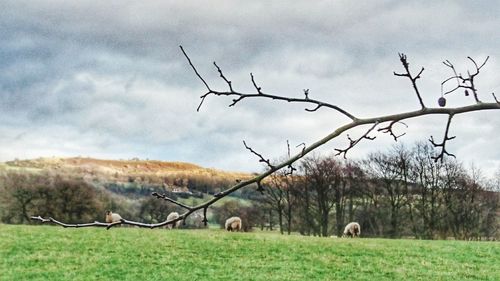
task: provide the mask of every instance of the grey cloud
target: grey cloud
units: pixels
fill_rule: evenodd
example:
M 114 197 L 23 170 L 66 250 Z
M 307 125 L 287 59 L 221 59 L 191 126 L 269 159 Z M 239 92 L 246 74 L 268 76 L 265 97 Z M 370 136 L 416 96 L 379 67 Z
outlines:
M 210 166 L 243 170 L 261 169 L 258 162 L 253 163 L 240 141 L 245 139 L 271 158 L 282 156 L 287 138 L 293 143 L 314 142 L 347 119 L 324 109 L 313 114 L 304 112 L 304 106 L 260 100 L 242 102 L 235 108 L 226 108 L 231 99 L 210 97 L 199 114 L 194 112 L 204 88 L 187 64 L 178 47 L 182 43 L 211 86 L 225 88 L 212 64 L 216 59 L 238 90 L 254 92 L 248 73 L 253 72 L 265 92 L 302 97 L 302 89 L 309 88 L 313 97 L 340 105 L 363 117 L 418 108 L 410 83 L 391 74 L 401 69 L 396 52 L 406 52 L 415 71 L 423 65 L 426 69 L 419 83 L 426 103 L 433 106 L 440 93 L 440 81 L 449 74 L 440 61 L 450 59 L 466 67 L 466 56 L 481 57 L 491 54 L 492 58 L 480 79 L 480 90 L 486 100 L 490 91 L 498 91 L 499 36 L 496 28 L 500 23 L 494 12 L 500 4 L 495 1 L 444 1 L 429 3 L 417 1 L 297 1 L 291 2 L 243 1 L 179 2 L 149 1 L 145 2 L 127 1 L 3 1 L 0 22 L 2 33 L 0 48 L 0 117 L 3 121 L 0 130 L 9 140 L 16 139 L 15 145 L 5 140 L 0 151 L 0 160 L 7 160 L 29 147 L 33 151 L 29 156 L 40 156 L 44 153 L 85 154 L 107 157 L 138 157 L 191 161 Z M 471 155 L 469 147 L 495 145 L 495 131 L 500 125 L 494 117 L 487 121 L 493 128 L 492 132 L 475 126 L 483 121 L 474 117 L 452 129 L 467 145 L 456 146 L 460 154 Z M 442 134 L 443 122 L 412 122 L 408 140 Z M 450 104 L 469 103 L 461 95 L 448 97 Z M 361 155 L 375 146 L 368 144 L 352 154 Z M 484 145 L 471 133 L 480 129 L 484 137 Z M 482 153 L 491 164 L 499 159 L 493 154 Z M 344 144 L 345 137 L 326 148 Z M 380 146 L 389 144 L 383 139 Z

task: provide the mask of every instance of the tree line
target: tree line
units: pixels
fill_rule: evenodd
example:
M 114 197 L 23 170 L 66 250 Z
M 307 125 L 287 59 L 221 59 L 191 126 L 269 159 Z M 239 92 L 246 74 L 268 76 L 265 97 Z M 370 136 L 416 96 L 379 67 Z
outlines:
M 333 156 L 310 156 L 303 159 L 296 166 L 297 170 L 291 175 L 288 169 L 280 170 L 262 183 L 265 191 L 261 194 L 254 185 L 235 193 L 239 200 L 229 200 L 210 208 L 209 223 L 222 225 L 228 216 L 242 216 L 244 229 L 248 231 L 255 227 L 288 233 L 297 232 L 303 235 L 328 236 L 341 236 L 344 226 L 353 220 L 361 224 L 363 237 L 414 237 L 420 239 L 443 239 L 452 237 L 458 239 L 498 239 L 500 235 L 500 170 L 494 179 L 485 180 L 478 168 L 467 166 L 451 158 L 441 161 L 433 161 L 434 147 L 425 143 L 417 143 L 410 148 L 401 145 L 392 147 L 389 151 L 373 152 L 363 159 L 355 161 Z M 48 173 L 36 173 L 3 171 L 0 175 L 0 221 L 4 223 L 30 223 L 30 216 L 37 214 L 72 223 L 79 223 L 87 221 L 102 221 L 105 211 L 109 209 L 119 213 L 124 217 L 143 222 L 162 222 L 171 211 L 182 211 L 180 207 L 150 196 L 150 191 L 161 191 L 162 185 L 132 183 L 142 188 L 127 188 L 131 193 L 125 192 L 119 184 L 87 181 L 83 178 Z M 196 182 L 190 180 L 193 191 L 204 192 L 204 196 L 210 196 L 213 191 L 222 188 L 216 184 L 210 184 L 210 179 L 199 178 Z M 202 214 L 188 219 L 186 227 L 202 227 Z M 176 194 L 171 193 L 167 196 L 177 199 Z
M 406 237 L 414 237 L 420 239 L 445 239 L 451 237 L 458 239 L 497 239 L 499 235 L 500 171 L 496 176 L 496 180 L 487 180 L 481 175 L 481 171 L 473 166 L 467 167 L 458 161 L 448 158 L 443 161 L 435 161 L 433 147 L 425 143 L 416 143 L 411 149 L 401 145 L 392 147 L 390 151 L 370 153 L 365 159 L 358 161 L 344 160 L 333 155 L 324 157 L 314 156 L 304 158 L 300 163 L 297 172 L 290 176 L 286 170 L 274 175 L 267 181 L 264 202 L 275 214 L 274 218 L 267 217 L 269 224 L 277 224 L 282 233 L 297 231 L 305 235 L 328 236 L 333 235 L 340 236 L 345 225 L 353 220 L 359 222 L 364 236 L 389 237 L 393 238 Z

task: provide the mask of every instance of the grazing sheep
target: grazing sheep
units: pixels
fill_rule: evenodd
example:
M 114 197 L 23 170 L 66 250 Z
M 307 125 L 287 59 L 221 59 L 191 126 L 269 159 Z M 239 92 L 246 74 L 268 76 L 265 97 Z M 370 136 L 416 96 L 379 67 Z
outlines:
M 110 210 L 106 211 L 106 217 L 105 219 L 106 223 L 111 223 L 120 222 L 122 218 L 119 214 L 115 213 L 112 213 L 113 212 L 109 211 Z
M 167 221 L 173 220 L 179 218 L 179 214 L 176 212 L 171 212 L 167 217 Z M 175 223 L 166 225 L 166 228 L 170 229 L 174 228 L 178 228 L 180 224 L 180 221 L 176 221 Z
M 227 219 L 225 223 L 225 229 L 228 231 L 241 231 L 242 227 L 242 222 L 240 218 L 238 217 L 232 217 L 228 219 Z
M 359 223 L 355 222 L 350 222 L 352 223 L 347 224 L 345 228 L 343 233 L 343 237 L 348 236 L 353 238 L 357 236 L 359 237 L 360 233 L 361 232 Z

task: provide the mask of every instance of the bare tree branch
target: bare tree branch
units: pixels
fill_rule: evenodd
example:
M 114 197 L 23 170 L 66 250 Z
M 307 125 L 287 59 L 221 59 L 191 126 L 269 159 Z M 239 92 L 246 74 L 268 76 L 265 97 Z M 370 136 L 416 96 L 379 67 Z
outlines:
M 457 157 L 453 154 L 449 153 L 446 149 L 446 142 L 455 138 L 456 138 L 456 136 L 450 137 L 448 135 L 451 122 L 452 118 L 453 118 L 453 114 L 449 114 L 444 136 L 443 139 L 441 143 L 437 143 L 435 142 L 433 137 L 431 136 L 429 140 L 434 147 L 441 147 L 441 152 L 436 156 L 431 158 L 437 162 L 440 158 L 442 162 L 443 160 L 444 155 L 446 155 L 451 156 L 455 158 Z
M 305 99 L 308 100 L 309 98 L 309 89 L 303 89 L 304 95 L 305 95 Z
M 191 60 L 187 55 L 182 46 L 179 46 L 182 52 L 187 59 L 189 64 L 197 76 L 203 83 L 206 87 L 209 92 L 211 92 L 212 91 L 207 83 L 203 78 L 198 72 L 197 70 L 191 61 Z
M 302 146 L 302 152 L 303 154 L 306 148 L 306 144 L 304 143 L 301 143 L 295 147 L 298 148 L 300 146 Z
M 163 199 L 179 206 L 184 208 L 188 210 L 191 210 L 191 207 L 184 204 L 168 197 L 164 194 L 161 194 L 161 195 L 156 192 L 153 192 L 151 195 L 159 199 Z
M 254 77 L 252 73 L 250 73 L 251 77 L 251 80 L 256 90 L 257 90 L 258 94 L 263 94 L 261 90 L 262 90 L 262 88 L 257 86 L 256 82 L 255 81 Z
M 384 127 L 378 129 L 379 132 L 385 133 L 389 133 L 394 139 L 394 141 L 397 141 L 397 139 L 405 135 L 407 134 L 405 133 L 401 133 L 403 134 L 396 135 L 393 130 L 393 126 L 398 123 L 403 124 L 407 129 L 408 127 L 409 126 L 405 123 L 398 120 L 396 120 L 391 122 L 390 122 L 388 126 Z
M 94 226 L 101 227 L 107 227 L 111 224 L 106 223 L 98 222 L 96 221 L 92 223 L 74 224 L 69 224 L 58 221 L 50 217 L 47 219 L 45 219 L 40 216 L 32 216 L 31 219 L 39 221 L 43 223 L 52 223 L 65 227 L 73 227 L 77 228 L 82 227 L 96 227 Z
M 401 53 L 400 52 L 399 57 L 401 62 L 406 72 L 407 73 L 402 73 L 402 74 L 394 72 L 394 75 L 397 76 L 403 77 L 407 77 L 409 78 L 411 82 L 418 99 L 422 109 L 426 107 L 425 106 L 423 100 L 416 84 L 416 79 L 417 81 L 420 77 L 420 76 L 424 70 L 423 66 L 419 72 L 414 78 L 411 74 L 409 68 L 409 64 L 407 60 L 407 56 L 405 54 Z
M 395 123 L 414 118 L 432 115 L 448 115 L 448 120 L 444 137 L 442 143 L 435 143 L 431 136 L 431 142 L 437 147 L 442 147 L 441 153 L 434 160 L 441 159 L 445 155 L 452 155 L 445 150 L 446 142 L 454 138 L 448 136 L 450 124 L 453 116 L 477 111 L 500 110 L 500 104 L 494 95 L 495 102 L 489 103 L 478 102 L 472 105 L 450 108 L 426 108 L 417 89 L 415 82 L 421 75 L 423 68 L 416 77 L 411 77 L 405 55 L 400 54 L 400 59 L 407 73 L 395 75 L 410 77 L 420 103 L 421 109 L 394 114 L 378 116 L 369 118 L 357 118 L 352 114 L 334 105 L 310 99 L 308 90 L 304 90 L 305 99 L 291 98 L 266 94 L 256 85 L 252 75 L 252 82 L 257 90 L 258 94 L 244 94 L 233 91 L 231 84 L 229 92 L 212 90 L 198 72 L 181 46 L 181 50 L 198 77 L 207 87 L 208 92 L 201 97 L 202 101 L 198 107 L 198 111 L 205 98 L 210 95 L 221 96 L 231 96 L 236 97 L 231 106 L 246 98 L 260 97 L 291 102 L 298 102 L 312 104 L 316 104 L 316 110 L 321 107 L 328 107 L 337 111 L 350 119 L 350 122 L 336 128 L 331 133 L 307 147 L 302 143 L 303 148 L 300 152 L 290 157 L 285 161 L 273 165 L 261 155 L 249 147 L 244 143 L 245 147 L 258 157 L 260 161 L 267 164 L 268 169 L 260 174 L 250 179 L 238 182 L 231 187 L 214 195 L 212 199 L 195 206 L 187 206 L 165 196 L 161 198 L 185 208 L 185 212 L 175 219 L 153 224 L 142 223 L 123 219 L 119 222 L 107 224 L 97 222 L 86 224 L 66 224 L 50 218 L 32 217 L 33 220 L 37 220 L 43 223 L 54 223 L 66 227 L 104 226 L 110 228 L 121 224 L 125 224 L 149 228 L 161 227 L 185 219 L 194 212 L 200 209 L 204 209 L 204 220 L 206 224 L 206 210 L 220 199 L 242 188 L 256 183 L 258 188 L 262 189 L 261 181 L 280 169 L 288 167 L 309 153 L 328 142 L 336 138 L 343 133 L 360 126 L 371 125 L 370 129 L 362 136 L 354 141 L 349 136 L 350 144 L 346 150 L 338 149 L 338 154 L 345 153 L 363 139 L 374 139 L 368 136 L 379 124 L 389 122 L 389 126 L 379 129 L 379 131 L 388 132 L 396 139 L 399 137 L 392 133 L 392 127 Z M 485 63 L 487 59 L 479 66 L 471 59 L 476 67 L 476 73 L 470 74 L 468 80 L 474 90 L 473 80 Z M 460 74 L 446 80 L 461 79 Z M 221 70 L 220 75 L 229 84 L 227 80 Z M 451 64 L 447 62 L 446 65 L 454 70 Z
M 287 153 L 289 159 L 291 157 L 291 153 L 289 140 L 285 141 L 287 142 Z
M 256 191 L 261 192 L 259 193 L 264 194 L 264 189 L 262 185 L 261 181 L 257 181 L 256 183 L 258 187 Z
M 378 125 L 378 122 L 375 122 L 372 127 L 369 128 L 362 136 L 355 140 L 353 140 L 347 133 L 347 138 L 348 138 L 350 142 L 349 146 L 345 149 L 335 149 L 336 152 L 337 150 L 336 156 L 343 154 L 344 159 L 346 159 L 346 156 L 347 152 L 360 142 L 360 141 L 364 139 L 373 140 L 375 139 L 375 137 L 371 137 L 367 135 Z
M 250 147 L 247 145 L 245 141 L 243 141 L 243 143 L 246 149 L 250 151 L 253 154 L 259 157 L 259 162 L 265 163 L 271 169 L 275 168 L 274 167 L 270 162 L 270 160 L 269 159 L 265 159 L 262 155 L 258 153 Z
M 308 96 L 308 90 L 304 90 L 305 98 L 293 98 L 282 96 L 266 94 L 256 85 L 253 74 L 251 74 L 251 79 L 252 83 L 257 90 L 258 94 L 246 94 L 235 91 L 233 89 L 231 81 L 227 79 L 218 65 L 214 61 L 214 64 L 220 76 L 229 86 L 229 91 L 220 91 L 212 90 L 198 72 L 196 68 L 182 46 L 180 46 L 183 54 L 199 79 L 204 83 L 208 90 L 208 92 L 201 96 L 201 101 L 197 109 L 199 111 L 206 98 L 210 95 L 221 96 L 229 96 L 234 97 L 229 107 L 235 106 L 239 102 L 246 98 L 252 98 L 256 97 L 291 102 L 305 103 L 316 104 L 316 108 L 312 109 L 306 109 L 306 111 L 312 112 L 317 110 L 321 107 L 326 107 L 338 111 L 347 117 L 352 120 L 358 119 L 353 115 L 340 107 L 335 105 L 317 100 L 311 99 Z
M 207 206 L 203 208 L 203 218 L 202 222 L 203 222 L 206 227 L 208 223 L 207 215 L 207 212 L 208 206 Z
M 477 104 L 481 102 L 478 97 L 478 93 L 475 84 L 475 78 L 480 72 L 481 68 L 485 65 L 489 58 L 488 55 L 481 65 L 478 65 L 474 59 L 472 59 L 469 55 L 468 59 L 473 63 L 475 67 L 475 72 L 470 74 L 470 71 L 467 71 L 467 77 L 465 77 L 461 74 L 457 74 L 457 72 L 453 64 L 448 60 L 444 61 L 443 64 L 452 69 L 454 75 L 444 80 L 441 84 L 441 89 L 442 95 L 446 95 L 450 93 L 454 92 L 460 88 L 465 89 L 464 92 L 465 96 L 469 96 L 469 90 L 471 91 Z M 444 89 L 444 84 L 451 80 L 456 80 L 457 84 L 454 88 L 445 92 Z
M 232 82 L 225 77 L 221 69 L 216 63 L 217 62 L 213 62 L 214 66 L 216 67 L 218 72 L 220 76 L 228 85 L 230 91 L 233 92 L 232 83 Z
M 500 102 L 497 98 L 493 92 L 492 95 L 493 96 L 495 101 L 496 101 L 496 103 L 500 104 Z
M 283 174 L 287 175 L 292 175 L 297 169 L 291 164 L 287 166 L 288 170 L 288 171 Z M 289 159 L 291 157 L 291 153 L 289 141 L 287 139 L 287 153 Z

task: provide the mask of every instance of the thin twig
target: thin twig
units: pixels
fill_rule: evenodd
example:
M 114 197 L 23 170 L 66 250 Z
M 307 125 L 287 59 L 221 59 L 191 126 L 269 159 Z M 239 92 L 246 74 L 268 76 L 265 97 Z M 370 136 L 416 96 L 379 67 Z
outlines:
M 251 80 L 254 86 L 258 93 L 259 94 L 263 94 L 261 90 L 262 90 L 262 88 L 258 86 L 257 85 L 255 81 L 253 73 L 250 73 L 251 77 Z
M 372 127 L 369 128 L 362 136 L 357 139 L 352 139 L 348 134 L 347 137 L 349 140 L 349 146 L 345 149 L 336 149 L 334 150 L 338 152 L 334 155 L 339 155 L 343 154 L 344 159 L 346 159 L 346 156 L 347 152 L 360 142 L 361 140 L 365 139 L 372 140 L 373 140 L 377 137 L 371 137 L 367 135 L 378 125 L 378 122 L 375 122 Z
M 287 166 L 288 171 L 284 173 L 286 174 L 284 175 L 293 175 L 293 174 L 297 169 L 291 164 Z M 290 147 L 289 140 L 287 140 L 287 154 L 289 159 L 291 156 L 291 152 Z
M 500 102 L 495 95 L 495 93 L 492 93 L 492 97 L 493 95 L 495 102 L 496 100 L 496 103 L 500 104 Z
M 203 208 L 203 222 L 206 227 L 208 223 L 207 215 L 207 212 L 208 206 L 207 206 Z
M 441 151 L 437 156 L 433 156 L 432 159 L 436 162 L 439 160 L 443 161 L 444 154 L 445 155 L 450 156 L 455 158 L 457 157 L 453 154 L 449 153 L 446 149 L 446 145 L 447 141 L 454 139 L 456 136 L 450 137 L 448 136 L 449 132 L 449 130 L 452 118 L 453 118 L 453 114 L 449 114 L 447 123 L 444 136 L 443 139 L 441 143 L 437 143 L 435 142 L 433 137 L 431 136 L 429 140 L 434 147 L 441 147 Z
M 393 126 L 398 123 L 402 124 L 408 128 L 408 125 L 405 123 L 398 120 L 393 120 L 395 121 L 390 122 L 388 126 L 381 128 L 378 129 L 379 132 L 385 133 L 389 133 L 394 139 L 394 141 L 397 141 L 398 139 L 399 138 L 407 134 L 405 133 L 407 132 L 397 135 L 395 134 L 393 130 Z
M 407 56 L 405 54 L 401 53 L 400 52 L 399 57 L 401 62 L 406 72 L 401 74 L 399 73 L 394 72 L 392 73 L 396 76 L 404 77 L 408 77 L 410 80 L 412 84 L 414 90 L 416 94 L 422 109 L 426 108 L 425 107 L 423 100 L 416 84 L 416 80 L 418 80 L 424 70 L 423 66 L 420 71 L 417 75 L 413 77 L 410 72 L 409 68 L 409 64 L 407 60 Z
M 194 65 L 191 61 L 191 60 L 184 50 L 185 49 L 181 46 L 179 46 L 183 54 L 186 58 L 187 59 L 189 64 L 197 76 L 203 83 L 206 87 L 209 92 L 211 92 L 212 91 L 207 83 L 198 72 Z
M 302 151 L 301 149 L 302 152 L 300 153 L 304 153 L 304 152 L 306 148 L 306 144 L 304 143 L 301 143 L 295 147 L 298 148 L 300 146 L 302 146 Z
M 352 120 L 358 119 L 353 115 L 340 107 L 335 105 L 317 100 L 311 99 L 308 96 L 308 90 L 304 90 L 305 98 L 294 98 L 262 93 L 262 88 L 257 86 L 252 73 L 251 76 L 252 83 L 257 90 L 257 94 L 246 94 L 238 92 L 233 89 L 231 81 L 224 75 L 222 70 L 214 61 L 214 64 L 220 76 L 229 86 L 229 91 L 217 91 L 211 89 L 199 73 L 182 46 L 180 47 L 189 64 L 200 80 L 204 83 L 208 90 L 208 91 L 200 97 L 201 101 L 196 110 L 199 111 L 205 100 L 209 95 L 220 96 L 229 96 L 234 97 L 229 107 L 235 106 L 239 102 L 247 98 L 253 98 L 258 97 L 297 103 L 301 103 L 316 104 L 316 109 L 306 109 L 306 111 L 312 112 L 317 110 L 321 107 L 329 108 L 339 112 Z
M 150 195 L 154 196 L 159 199 L 163 199 L 179 206 L 184 208 L 188 210 L 191 210 L 191 207 L 175 200 L 170 198 L 164 194 L 159 194 L 156 192 L 154 192 Z
M 258 153 L 250 147 L 247 145 L 245 141 L 243 141 L 243 143 L 246 149 L 250 151 L 253 154 L 259 157 L 259 162 L 265 163 L 270 169 L 274 169 L 275 168 L 271 163 L 269 159 L 265 159 L 262 155 Z
M 232 87 L 232 82 L 226 78 L 221 69 L 216 63 L 217 62 L 213 62 L 214 66 L 216 67 L 218 72 L 220 76 L 228 85 L 230 91 L 233 92 L 234 92 L 234 91 Z
M 473 97 L 477 104 L 481 102 L 478 97 L 478 91 L 475 85 L 475 79 L 477 75 L 479 75 L 480 71 L 486 64 L 489 58 L 488 55 L 481 65 L 478 65 L 475 60 L 468 56 L 467 58 L 472 62 L 475 68 L 474 74 L 467 70 L 467 77 L 462 76 L 462 74 L 458 74 L 455 68 L 452 63 L 448 60 L 444 61 L 443 64 L 453 70 L 453 75 L 445 80 L 441 83 L 441 89 L 442 95 L 446 95 L 456 91 L 461 88 L 464 89 L 465 95 L 469 96 L 469 89 L 473 95 Z M 451 80 L 457 80 L 457 85 L 449 91 L 444 91 L 444 84 Z
M 107 227 L 111 224 L 107 223 L 104 223 L 96 221 L 92 223 L 73 224 L 69 224 L 61 222 L 50 217 L 47 219 L 45 219 L 40 216 L 33 216 L 32 215 L 31 220 L 35 220 L 39 221 L 43 223 L 52 223 L 65 227 L 73 227 L 77 228 L 84 227 Z

